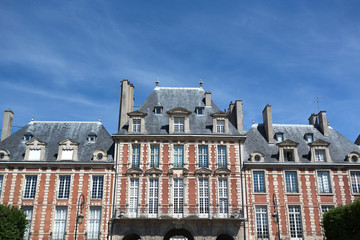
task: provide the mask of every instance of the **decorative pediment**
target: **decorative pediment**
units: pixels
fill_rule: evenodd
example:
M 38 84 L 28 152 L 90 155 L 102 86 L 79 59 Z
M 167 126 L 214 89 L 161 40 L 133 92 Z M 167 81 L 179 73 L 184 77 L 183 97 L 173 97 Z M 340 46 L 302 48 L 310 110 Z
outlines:
M 210 114 L 211 117 L 216 118 L 220 117 L 227 118 L 228 118 L 229 114 L 228 116 L 228 113 L 220 111 L 218 111 L 218 112 Z
M 176 176 L 180 177 L 180 175 L 184 175 L 182 176 L 188 175 L 188 171 L 189 173 L 188 169 L 184 168 L 171 168 L 170 170 L 169 168 L 168 175 L 178 175 Z
M 75 146 L 73 145 L 78 146 L 79 144 L 79 143 L 75 141 L 70 138 L 67 138 L 63 140 L 58 143 L 60 145 L 67 145 L 71 146 L 69 145 Z
M 167 114 L 172 115 L 190 115 L 192 112 L 186 109 L 181 107 L 176 107 L 178 108 L 174 108 L 168 111 L 167 110 Z
M 130 176 L 129 175 L 133 176 L 136 175 L 138 176 L 142 174 L 144 172 L 139 168 L 131 168 L 126 171 L 126 175 Z
M 48 144 L 46 143 L 35 137 L 36 138 L 33 138 L 29 141 L 25 143 L 27 146 L 45 146 Z
M 280 143 L 275 144 L 279 147 L 297 147 L 299 143 L 296 142 L 289 139 L 288 139 Z
M 313 142 L 308 144 L 310 147 L 317 146 L 322 146 L 327 147 L 331 144 L 330 143 L 325 141 L 321 139 L 319 139 Z
M 221 176 L 228 176 L 232 173 L 231 172 L 229 169 L 225 168 L 219 168 L 217 169 L 216 169 L 214 173 L 216 174 L 214 175 Z
M 146 170 L 145 174 L 151 176 L 151 175 L 155 175 L 157 176 L 161 175 L 163 171 L 157 168 L 153 167 L 153 168 Z
M 195 175 L 206 176 L 210 176 L 212 173 L 213 172 L 209 169 L 207 168 L 202 167 L 204 168 L 197 169 L 195 172 Z
M 142 112 L 138 110 L 136 110 L 134 111 L 126 114 L 129 116 L 132 117 L 143 117 L 147 116 L 147 113 Z

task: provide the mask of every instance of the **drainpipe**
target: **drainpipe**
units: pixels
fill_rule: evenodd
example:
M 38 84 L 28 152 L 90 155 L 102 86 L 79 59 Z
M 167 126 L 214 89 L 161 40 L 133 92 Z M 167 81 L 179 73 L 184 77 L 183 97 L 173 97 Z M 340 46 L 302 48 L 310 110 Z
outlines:
M 110 239 L 112 240 L 113 238 L 114 219 L 114 217 L 115 213 L 116 215 L 115 203 L 116 205 L 116 195 L 117 183 L 118 175 L 117 171 L 118 165 L 118 142 L 115 142 L 114 156 L 115 156 L 115 167 L 114 171 L 115 171 L 113 194 L 112 212 L 111 217 L 110 235 Z
M 243 164 L 243 146 L 240 139 L 239 143 L 240 159 L 240 171 L 241 185 L 241 189 L 242 207 L 244 222 L 244 240 L 246 240 L 247 239 L 246 234 L 246 228 L 245 211 L 244 195 L 245 187 L 243 177 L 243 173 L 244 169 Z

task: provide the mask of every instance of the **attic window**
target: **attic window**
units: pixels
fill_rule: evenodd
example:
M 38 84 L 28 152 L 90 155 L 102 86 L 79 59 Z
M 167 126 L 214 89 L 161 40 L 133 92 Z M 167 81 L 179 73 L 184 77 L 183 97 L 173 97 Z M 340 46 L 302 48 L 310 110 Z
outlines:
M 5 158 L 5 154 L 4 153 L 0 153 L 0 160 L 3 160 Z
M 284 149 L 284 161 L 294 161 L 293 152 L 293 150 L 291 149 L 288 150 L 287 148 L 285 151 Z
M 154 113 L 157 114 L 161 114 L 163 110 L 163 107 L 157 106 L 159 107 L 154 107 Z
M 202 107 L 197 107 L 196 110 L 196 114 L 199 115 L 203 115 L 203 111 L 205 109 Z
M 97 137 L 98 136 L 94 133 L 90 133 L 87 138 L 87 141 L 90 142 L 95 142 Z
M 23 140 L 26 141 L 30 141 L 32 139 L 33 135 L 32 134 L 28 132 L 29 133 L 25 133 L 23 137 Z
M 276 141 L 279 142 L 283 142 L 284 141 L 283 134 L 284 133 L 276 133 L 275 136 Z
M 307 134 L 306 133 L 304 137 L 307 143 L 312 143 L 313 141 L 313 135 L 314 134 L 308 133 Z

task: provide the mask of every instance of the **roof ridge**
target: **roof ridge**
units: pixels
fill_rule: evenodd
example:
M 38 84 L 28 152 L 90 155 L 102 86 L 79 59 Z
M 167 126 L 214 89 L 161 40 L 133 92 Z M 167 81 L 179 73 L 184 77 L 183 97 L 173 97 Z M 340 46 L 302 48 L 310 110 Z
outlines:
M 29 124 L 36 123 L 83 123 L 81 124 L 88 123 L 93 123 L 102 124 L 101 122 L 97 121 L 30 121 Z

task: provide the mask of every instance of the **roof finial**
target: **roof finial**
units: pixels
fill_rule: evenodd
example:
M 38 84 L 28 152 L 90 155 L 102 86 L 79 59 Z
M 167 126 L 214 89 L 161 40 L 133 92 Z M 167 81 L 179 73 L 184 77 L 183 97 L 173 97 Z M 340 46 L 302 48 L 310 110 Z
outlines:
M 201 88 L 203 84 L 203 83 L 202 79 L 200 79 L 199 84 Z
M 157 77 L 155 83 L 157 88 L 157 85 L 158 87 L 159 82 L 158 78 Z
M 252 123 L 253 124 L 255 124 L 255 120 L 253 118 Z
M 34 121 L 34 117 L 33 115 L 31 121 Z
M 101 122 L 101 116 L 99 116 L 99 122 Z

